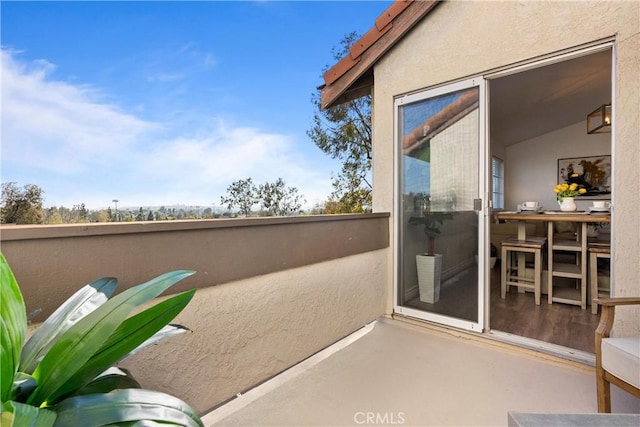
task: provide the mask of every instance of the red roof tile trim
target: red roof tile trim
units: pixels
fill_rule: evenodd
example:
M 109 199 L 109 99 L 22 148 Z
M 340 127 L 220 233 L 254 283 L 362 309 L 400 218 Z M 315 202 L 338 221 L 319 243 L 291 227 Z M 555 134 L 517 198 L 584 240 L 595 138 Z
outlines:
M 472 111 L 478 108 L 478 96 L 477 92 L 469 92 L 464 94 L 443 108 L 414 129 L 404 137 L 402 142 L 404 154 L 409 154 L 418 148 L 426 140 L 430 139 L 461 119 Z
M 326 85 L 331 84 L 357 63 L 360 59 L 361 54 L 371 46 L 385 33 L 390 29 L 393 24 L 393 19 L 408 7 L 412 0 L 397 0 L 381 15 L 376 19 L 374 27 L 352 45 L 348 55 L 341 60 L 323 75 Z
M 373 77 L 370 71 L 377 61 L 417 23 L 435 7 L 441 0 L 396 0 L 375 22 L 375 26 L 353 45 L 349 54 L 330 69 L 323 76 L 326 84 L 322 86 L 321 103 L 321 108 L 329 108 L 334 105 L 362 96 L 373 84 Z

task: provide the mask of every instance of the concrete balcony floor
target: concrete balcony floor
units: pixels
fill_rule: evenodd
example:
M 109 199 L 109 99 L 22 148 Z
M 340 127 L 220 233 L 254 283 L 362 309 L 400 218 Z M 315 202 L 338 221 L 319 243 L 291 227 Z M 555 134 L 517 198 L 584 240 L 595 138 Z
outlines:
M 371 425 L 444 426 L 507 426 L 509 411 L 531 413 L 596 413 L 595 368 L 461 333 L 410 324 L 403 321 L 383 318 L 285 372 L 216 409 L 203 417 L 206 426 L 348 426 Z M 640 414 L 640 401 L 612 385 L 612 412 Z

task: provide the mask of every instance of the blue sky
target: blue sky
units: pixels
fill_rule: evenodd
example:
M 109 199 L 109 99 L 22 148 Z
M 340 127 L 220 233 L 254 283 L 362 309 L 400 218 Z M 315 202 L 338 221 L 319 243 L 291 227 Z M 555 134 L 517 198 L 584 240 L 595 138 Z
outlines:
M 327 198 L 331 191 L 331 176 L 340 170 L 340 164 L 322 153 L 306 135 L 315 112 L 310 96 L 322 82 L 321 73 L 325 66 L 334 64 L 332 50 L 351 30 L 363 35 L 392 1 L 324 1 L 74 2 L 1 2 L 2 90 L 2 181 L 39 185 L 44 190 L 45 206 L 68 206 L 83 203 L 92 210 L 109 206 L 117 198 L 120 206 L 152 206 L 182 204 L 204 206 L 218 205 L 230 182 L 251 177 L 256 183 L 273 182 L 279 177 L 305 195 L 308 207 Z

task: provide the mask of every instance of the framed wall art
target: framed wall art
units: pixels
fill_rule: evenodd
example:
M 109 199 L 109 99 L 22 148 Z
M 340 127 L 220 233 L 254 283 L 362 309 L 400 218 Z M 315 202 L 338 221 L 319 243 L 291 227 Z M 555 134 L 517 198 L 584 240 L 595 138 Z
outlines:
M 557 178 L 557 183 L 576 183 L 584 188 L 588 191 L 579 198 L 601 199 L 609 199 L 611 195 L 611 155 L 558 159 Z

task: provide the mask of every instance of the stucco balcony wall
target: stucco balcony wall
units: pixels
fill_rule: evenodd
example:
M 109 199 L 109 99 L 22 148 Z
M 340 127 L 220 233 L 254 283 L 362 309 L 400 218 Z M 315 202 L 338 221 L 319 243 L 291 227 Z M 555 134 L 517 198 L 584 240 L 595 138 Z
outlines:
M 176 320 L 193 331 L 145 350 L 121 363 L 146 387 L 171 393 L 185 400 L 197 410 L 204 412 L 295 364 L 384 314 L 387 287 L 389 249 L 388 214 L 368 214 L 216 220 L 63 225 L 59 226 L 6 226 L 1 228 L 1 249 L 11 266 L 23 292 L 29 316 L 34 323 L 40 322 L 78 288 L 100 277 L 113 276 L 118 278 L 122 290 L 172 270 L 189 269 L 198 272 L 173 287 L 171 292 L 197 287 L 196 296 Z

